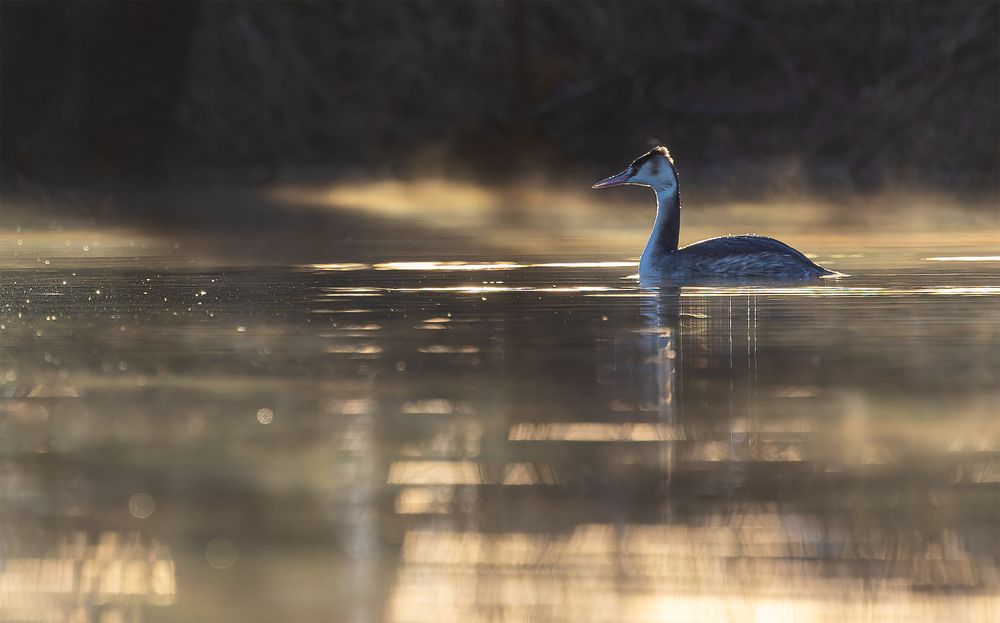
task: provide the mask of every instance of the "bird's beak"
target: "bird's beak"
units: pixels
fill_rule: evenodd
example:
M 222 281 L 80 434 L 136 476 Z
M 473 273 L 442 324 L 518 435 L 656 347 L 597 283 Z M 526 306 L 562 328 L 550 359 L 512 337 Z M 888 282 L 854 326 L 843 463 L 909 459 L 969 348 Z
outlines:
M 596 183 L 591 187 L 594 189 L 599 189 L 622 185 L 626 184 L 630 177 L 630 171 L 627 169 L 620 173 L 607 178 Z

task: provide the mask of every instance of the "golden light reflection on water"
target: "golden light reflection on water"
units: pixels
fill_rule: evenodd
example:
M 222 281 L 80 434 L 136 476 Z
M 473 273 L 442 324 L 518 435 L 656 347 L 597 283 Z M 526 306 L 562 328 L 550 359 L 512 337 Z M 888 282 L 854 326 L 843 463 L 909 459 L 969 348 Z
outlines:
M 569 534 L 550 537 L 527 533 L 489 534 L 471 531 L 411 531 L 406 535 L 402 549 L 403 570 L 391 600 L 391 621 L 485 621 L 500 616 L 507 621 L 534 621 L 539 616 L 558 621 L 790 621 L 937 620 L 988 621 L 1000 610 L 1000 596 L 964 592 L 948 597 L 912 591 L 906 582 L 829 577 L 820 561 L 828 558 L 831 544 L 840 542 L 845 546 L 835 557 L 853 565 L 859 557 L 877 565 L 891 564 L 893 552 L 877 547 L 882 536 L 875 532 L 865 535 L 876 548 L 862 553 L 847 547 L 854 539 L 849 526 L 804 515 L 787 514 L 763 505 L 741 509 L 738 519 L 722 515 L 708 516 L 698 526 L 668 526 L 591 524 L 578 526 Z M 953 587 L 976 585 L 973 556 L 953 537 L 940 547 L 933 545 L 915 554 L 913 564 L 916 583 L 947 577 Z M 626 580 L 633 587 L 625 593 L 617 587 Z M 877 592 L 880 598 L 873 602 L 869 596 Z
M 110 621 L 116 616 L 123 617 L 136 605 L 169 605 L 175 603 L 177 588 L 175 564 L 164 544 L 152 542 L 138 533 L 123 533 L 107 531 L 97 535 L 95 542 L 86 532 L 69 532 L 58 535 L 58 548 L 53 557 L 5 557 L 0 576 L 0 619 L 7 621 L 89 621 L 86 604 L 89 600 L 102 603 Z
M 371 355 L 376 355 L 383 352 L 383 348 L 375 344 L 338 344 L 326 346 L 326 352 L 333 354 L 348 354 Z
M 426 399 L 422 400 L 407 401 L 402 404 L 400 408 L 400 412 L 406 414 L 431 414 L 474 413 L 474 408 L 467 402 L 456 402 L 445 399 Z
M 680 295 L 691 297 L 730 297 L 736 295 L 760 295 L 778 297 L 800 296 L 805 297 L 834 297 L 907 296 L 933 295 L 954 296 L 988 296 L 1000 294 L 1000 286 L 948 286 L 901 288 L 875 287 L 819 287 L 801 286 L 797 287 L 685 287 Z
M 984 285 L 918 287 L 899 288 L 870 286 L 820 286 L 800 285 L 779 287 L 750 285 L 730 286 L 702 286 L 680 285 L 680 295 L 693 298 L 757 295 L 773 297 L 859 297 L 936 295 L 945 296 L 991 296 L 1000 294 L 1000 286 Z M 337 287 L 325 289 L 325 296 L 335 298 L 374 297 L 392 293 L 448 293 L 479 294 L 527 292 L 547 294 L 581 294 L 600 297 L 657 297 L 658 287 L 670 287 L 669 281 L 662 284 L 650 285 L 641 290 L 621 287 L 585 285 L 566 286 L 548 285 L 462 285 L 372 288 Z
M 480 348 L 478 346 L 470 345 L 454 346 L 444 345 L 432 345 L 425 347 L 419 347 L 417 352 L 432 354 L 475 354 L 480 352 Z
M 481 271 L 510 269 L 524 267 L 518 264 L 511 262 L 481 263 L 480 264 L 456 261 L 454 262 L 426 261 L 424 262 L 393 262 L 376 264 L 372 267 L 376 270 L 432 271 Z
M 452 293 L 479 294 L 515 292 L 556 293 L 560 294 L 573 293 L 602 292 L 617 289 L 609 286 L 557 286 L 553 284 L 549 286 L 485 285 L 471 285 L 437 286 L 366 288 L 326 288 L 324 295 L 328 297 L 341 298 L 377 296 L 392 293 Z
M 494 481 L 485 476 L 485 467 L 477 463 L 468 461 L 423 461 L 405 461 L 395 462 L 390 465 L 387 481 L 388 485 L 416 485 L 420 486 L 443 485 L 476 485 L 493 484 L 505 486 L 518 486 L 542 484 L 537 472 L 537 465 L 530 463 L 508 463 L 503 466 L 500 474 Z M 397 506 L 402 505 L 408 508 L 407 514 L 422 514 L 414 500 L 409 496 L 417 496 L 423 500 L 423 494 L 411 494 L 412 489 L 406 489 L 397 496 Z M 439 502 L 442 498 L 435 496 L 435 501 Z M 438 508 L 435 503 L 432 508 Z
M 303 268 L 320 271 L 358 271 L 371 269 L 389 271 L 475 271 L 512 270 L 534 268 L 623 268 L 635 267 L 637 262 L 606 261 L 602 262 L 560 262 L 538 263 L 521 263 L 510 261 L 505 261 L 482 263 L 475 263 L 459 261 L 429 261 L 390 262 L 371 264 L 350 263 L 346 264 L 315 264 L 303 265 Z
M 483 482 L 478 464 L 470 461 L 403 461 L 390 464 L 387 480 L 387 484 L 406 485 L 477 485 Z
M 627 423 L 619 424 L 582 422 L 584 423 L 516 424 L 509 430 L 508 439 L 512 441 L 574 441 L 591 442 L 600 441 L 633 442 L 670 441 L 684 438 L 684 433 L 667 425 L 647 423 Z
M 452 487 L 406 487 L 397 494 L 394 503 L 394 510 L 397 514 L 412 515 L 446 514 L 450 512 L 454 497 Z
M 850 276 L 841 273 L 833 276 L 837 284 L 780 286 L 754 285 L 723 285 L 701 286 L 680 284 L 680 295 L 687 297 L 729 297 L 737 295 L 758 295 L 774 297 L 851 297 L 936 295 L 945 296 L 991 296 L 1000 293 L 1000 285 L 943 285 L 931 287 L 894 287 L 852 285 L 839 281 Z M 567 286 L 552 284 L 548 286 L 507 284 L 502 281 L 493 281 L 480 284 L 408 287 L 350 287 L 328 288 L 326 295 L 332 297 L 364 297 L 397 292 L 485 294 L 527 292 L 545 294 L 579 293 L 586 296 L 610 298 L 648 298 L 656 296 L 655 289 L 664 286 L 671 287 L 669 282 L 644 284 L 644 288 L 583 285 Z M 426 261 L 422 262 L 394 262 L 371 265 L 355 265 L 347 270 L 372 269 L 390 271 L 473 272 L 516 271 L 541 268 L 575 270 L 586 268 L 614 269 L 635 267 L 633 262 L 589 262 L 533 263 L 501 262 L 471 263 L 456 261 Z M 927 260 L 952 261 L 993 261 L 995 256 L 956 256 L 923 258 Z M 324 265 L 310 265 L 306 268 L 320 271 L 327 270 Z M 638 275 L 627 275 L 625 279 L 638 282 Z M 338 265 L 332 270 L 346 270 Z
M 927 261 L 954 262 L 1000 262 L 1000 256 L 952 256 L 950 257 L 933 257 L 923 258 Z

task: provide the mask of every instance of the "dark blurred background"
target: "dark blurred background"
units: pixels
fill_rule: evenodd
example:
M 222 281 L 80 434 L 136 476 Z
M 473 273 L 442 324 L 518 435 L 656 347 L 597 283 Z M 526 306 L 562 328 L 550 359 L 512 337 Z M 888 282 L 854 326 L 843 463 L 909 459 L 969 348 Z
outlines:
M 267 182 L 297 175 L 360 179 L 438 175 L 496 183 L 540 172 L 551 180 L 610 173 L 656 141 L 664 141 L 703 184 L 740 185 L 749 193 L 760 180 L 792 175 L 811 188 L 837 187 L 870 192 L 900 185 L 995 197 L 1000 187 L 1000 20 L 997 2 L 369 2 L 5 2 L 2 7 L 2 81 L 0 163 L 5 194 L 28 188 L 130 188 L 194 182 Z

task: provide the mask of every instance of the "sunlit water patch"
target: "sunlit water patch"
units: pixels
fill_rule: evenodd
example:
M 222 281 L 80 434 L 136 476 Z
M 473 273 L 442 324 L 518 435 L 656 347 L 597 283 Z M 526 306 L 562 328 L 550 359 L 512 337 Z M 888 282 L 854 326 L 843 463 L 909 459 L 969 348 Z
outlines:
M 933 257 L 924 258 L 928 261 L 951 262 L 1000 262 L 1000 256 L 993 255 L 995 256 L 955 256 Z

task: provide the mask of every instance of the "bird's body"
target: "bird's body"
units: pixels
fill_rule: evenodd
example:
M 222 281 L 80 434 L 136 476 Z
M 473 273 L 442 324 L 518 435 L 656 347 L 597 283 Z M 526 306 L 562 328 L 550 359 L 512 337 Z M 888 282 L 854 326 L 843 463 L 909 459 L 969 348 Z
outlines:
M 647 263 L 646 270 L 639 270 L 646 275 L 655 275 L 680 280 L 725 276 L 761 279 L 808 279 L 834 274 L 817 265 L 799 251 L 773 238 L 751 235 L 734 235 L 714 238 L 697 242 L 675 250 Z
M 799 251 L 773 238 L 750 235 L 727 236 L 709 239 L 679 248 L 680 200 L 677 175 L 672 158 L 666 148 L 657 147 L 634 161 L 625 171 L 595 184 L 594 189 L 627 184 L 648 186 L 653 188 L 657 198 L 657 212 L 652 233 L 640 260 L 639 273 L 641 277 L 657 277 L 678 280 L 732 278 L 773 279 L 812 279 L 836 274 L 817 265 Z

